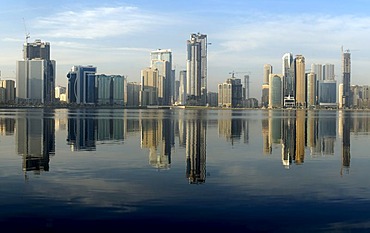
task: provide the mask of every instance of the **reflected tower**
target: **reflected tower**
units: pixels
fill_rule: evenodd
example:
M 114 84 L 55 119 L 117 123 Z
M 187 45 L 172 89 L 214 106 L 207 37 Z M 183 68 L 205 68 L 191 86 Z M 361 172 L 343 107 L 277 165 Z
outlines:
M 142 148 L 148 148 L 150 152 L 149 153 L 149 164 L 153 167 L 160 169 L 169 169 L 171 164 L 171 151 L 173 143 L 173 138 L 174 132 L 173 123 L 171 119 L 163 119 L 163 115 L 160 119 L 143 119 L 141 124 L 142 128 L 142 137 L 141 144 Z
M 297 110 L 296 115 L 296 144 L 295 163 L 297 164 L 301 164 L 304 162 L 305 150 L 305 119 L 306 111 L 302 110 Z
M 266 112 L 264 112 L 264 116 L 261 121 L 262 121 L 262 133 L 263 149 L 263 153 L 264 155 L 268 155 L 272 153 L 272 148 L 269 142 L 270 142 L 269 137 L 269 121 L 268 116 L 269 115 L 265 116 Z
M 344 170 L 347 174 L 349 172 L 350 162 L 350 137 L 351 117 L 351 112 L 348 112 L 342 111 L 339 116 L 342 118 L 342 122 L 341 126 L 343 135 L 342 140 L 342 165 L 340 174 L 343 175 Z
M 96 150 L 96 123 L 93 114 L 94 110 L 83 109 L 81 110 L 69 110 L 68 117 L 68 131 L 67 144 L 71 146 L 71 151 L 75 151 L 84 150 L 91 151 Z
M 198 115 L 197 114 L 196 118 L 188 119 L 186 123 L 186 127 L 187 131 L 186 136 L 186 176 L 189 180 L 189 184 L 198 184 L 205 183 L 206 175 L 206 133 L 207 125 L 206 120 L 202 119 L 202 116 Z
M 22 167 L 23 171 L 34 171 L 37 175 L 42 171 L 49 171 L 49 156 L 55 154 L 55 129 L 54 112 L 47 110 L 39 110 L 33 111 L 19 112 L 16 124 L 16 141 L 17 153 L 23 157 L 23 162 Z
M 282 131 L 283 129 L 282 142 L 282 162 L 285 168 L 289 168 L 293 158 L 295 158 L 296 142 L 296 124 L 295 119 L 296 111 L 286 110 L 288 111 L 284 111 L 283 126 Z

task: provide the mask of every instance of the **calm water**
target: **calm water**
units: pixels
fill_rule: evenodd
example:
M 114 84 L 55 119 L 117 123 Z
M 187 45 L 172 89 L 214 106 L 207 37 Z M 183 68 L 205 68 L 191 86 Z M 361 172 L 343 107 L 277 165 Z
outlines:
M 97 232 L 138 230 L 147 229 L 152 232 L 238 232 L 329 232 L 368 231 L 370 227 L 370 112 L 330 111 L 202 110 L 64 110 L 8 110 L 0 110 L 0 179 L 0 228 L 28 232 L 71 232 L 82 231 Z

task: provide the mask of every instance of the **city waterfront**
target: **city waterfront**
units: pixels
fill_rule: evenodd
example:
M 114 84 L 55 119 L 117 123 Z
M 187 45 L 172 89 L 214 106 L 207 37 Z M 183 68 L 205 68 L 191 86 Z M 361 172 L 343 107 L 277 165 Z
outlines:
M 370 159 L 367 149 L 370 142 L 370 111 L 322 110 L 286 110 L 168 109 L 17 109 L 0 109 L 1 178 L 0 219 L 2 229 L 32 232 L 64 232 L 68 231 L 113 232 L 148 229 L 154 232 L 220 231 L 225 232 L 331 232 L 368 231 L 370 220 L 370 189 L 368 182 Z

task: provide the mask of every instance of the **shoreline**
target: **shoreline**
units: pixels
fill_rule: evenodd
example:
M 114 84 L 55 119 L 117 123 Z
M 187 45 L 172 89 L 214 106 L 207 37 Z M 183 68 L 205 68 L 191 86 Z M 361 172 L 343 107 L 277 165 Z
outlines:
M 316 109 L 308 108 L 276 108 L 272 109 L 264 108 L 227 108 L 217 107 L 195 106 L 156 106 L 138 107 L 116 106 L 0 106 L 0 109 L 97 109 L 95 110 L 104 109 L 118 109 L 127 110 L 125 109 L 131 110 L 135 109 L 140 110 L 166 110 L 164 109 L 179 110 L 226 110 L 241 111 L 245 110 L 274 111 L 295 111 L 299 110 L 312 111 L 357 111 L 365 112 L 370 111 L 370 109 L 350 109 L 328 108 L 314 108 Z

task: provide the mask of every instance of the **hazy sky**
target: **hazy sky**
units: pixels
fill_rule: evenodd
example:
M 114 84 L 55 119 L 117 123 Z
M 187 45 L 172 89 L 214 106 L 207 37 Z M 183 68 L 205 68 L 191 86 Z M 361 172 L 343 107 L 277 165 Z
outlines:
M 370 3 L 366 0 L 336 1 L 312 0 L 308 1 L 284 0 L 189 0 L 185 1 L 163 0 L 114 0 L 110 1 L 42 0 L 2 0 L 0 11 L 0 41 L 0 67 L 2 78 L 15 77 L 16 61 L 22 59 L 22 45 L 25 40 L 26 29 L 30 34 L 29 42 L 40 39 L 51 43 L 51 58 L 57 62 L 57 84 L 66 85 L 66 74 L 73 65 L 96 65 L 99 73 L 127 75 L 129 81 L 140 82 L 140 70 L 149 66 L 150 51 L 158 49 L 171 49 L 173 53 L 173 62 L 177 77 L 180 70 L 185 69 L 186 59 L 186 41 L 192 33 L 200 32 L 208 35 L 209 46 L 208 55 L 208 85 L 210 91 L 217 91 L 217 85 L 229 77 L 231 71 L 240 72 L 236 76 L 243 77 L 245 72 L 250 72 L 250 96 L 260 100 L 263 69 L 263 65 L 267 63 L 272 64 L 274 73 L 281 73 L 281 58 L 285 52 L 290 52 L 294 55 L 301 54 L 306 58 L 306 69 L 310 69 L 311 63 L 331 63 L 335 65 L 337 80 L 341 82 L 340 67 L 341 56 L 340 48 L 351 49 L 352 59 L 352 84 L 370 84 L 366 75 L 370 62 Z

